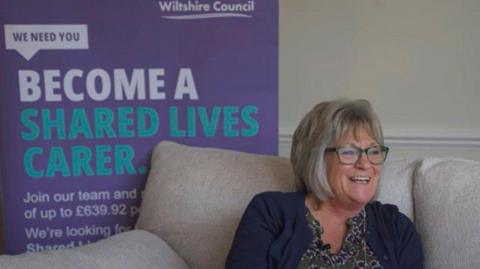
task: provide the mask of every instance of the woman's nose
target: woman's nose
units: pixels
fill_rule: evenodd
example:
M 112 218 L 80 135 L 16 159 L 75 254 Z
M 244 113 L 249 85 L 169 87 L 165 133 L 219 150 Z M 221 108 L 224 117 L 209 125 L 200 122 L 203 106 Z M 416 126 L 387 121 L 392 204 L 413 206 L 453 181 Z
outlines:
M 355 164 L 356 167 L 361 168 L 367 168 L 372 165 L 371 164 L 368 158 L 366 153 L 365 152 L 361 152 L 359 157 L 356 163 Z

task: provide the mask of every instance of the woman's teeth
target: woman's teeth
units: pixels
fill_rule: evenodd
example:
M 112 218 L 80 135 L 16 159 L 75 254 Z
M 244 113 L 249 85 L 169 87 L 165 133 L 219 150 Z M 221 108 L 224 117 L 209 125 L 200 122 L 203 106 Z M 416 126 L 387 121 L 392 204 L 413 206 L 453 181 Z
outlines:
M 353 176 L 355 177 L 350 177 L 349 179 L 354 182 L 356 183 L 363 184 L 367 184 L 369 182 L 370 178 L 371 177 L 363 176 Z

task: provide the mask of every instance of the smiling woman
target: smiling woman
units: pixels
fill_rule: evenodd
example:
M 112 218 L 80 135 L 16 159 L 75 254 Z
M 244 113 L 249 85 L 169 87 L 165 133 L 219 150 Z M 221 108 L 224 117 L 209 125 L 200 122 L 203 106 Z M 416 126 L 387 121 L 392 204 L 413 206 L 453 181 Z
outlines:
M 389 150 L 383 143 L 383 137 L 381 125 L 369 102 L 365 100 L 340 100 L 319 103 L 302 119 L 294 134 L 292 141 L 291 161 L 297 179 L 306 189 L 295 193 L 266 192 L 256 195 L 247 208 L 237 230 L 226 264 L 226 269 L 243 268 L 381 268 L 423 268 L 423 255 L 419 237 L 412 222 L 393 205 L 386 205 L 373 201 L 379 183 L 382 166 Z

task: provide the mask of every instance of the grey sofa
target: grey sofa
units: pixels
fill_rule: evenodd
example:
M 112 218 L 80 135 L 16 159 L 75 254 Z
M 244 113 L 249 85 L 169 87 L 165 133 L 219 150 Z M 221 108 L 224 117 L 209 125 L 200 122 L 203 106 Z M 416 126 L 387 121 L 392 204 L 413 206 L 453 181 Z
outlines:
M 73 249 L 42 253 L 31 253 L 14 256 L 0 256 L 0 268 L 110 268 L 211 269 L 222 268 L 238 222 L 247 204 L 254 194 L 269 190 L 292 191 L 302 187 L 294 181 L 289 162 L 286 158 L 249 154 L 225 150 L 184 146 L 170 142 L 162 142 L 155 148 L 152 158 L 152 164 L 146 186 L 140 215 L 135 230 L 113 236 L 89 245 Z M 480 178 L 480 162 L 449 158 L 426 158 L 388 161 L 384 166 L 380 188 L 377 199 L 383 202 L 396 204 L 408 216 L 413 220 L 422 238 L 425 255 L 425 269 L 480 268 Z

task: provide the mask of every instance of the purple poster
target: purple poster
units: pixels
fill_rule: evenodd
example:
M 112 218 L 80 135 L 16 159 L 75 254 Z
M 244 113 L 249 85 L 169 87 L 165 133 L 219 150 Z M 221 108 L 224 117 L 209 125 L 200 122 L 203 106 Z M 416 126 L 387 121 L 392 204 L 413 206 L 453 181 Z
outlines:
M 278 154 L 278 0 L 214 0 L 80 1 L 14 1 L 0 0 L 0 11 L 2 46 L 0 53 L 0 169 L 3 211 L 5 252 L 10 254 L 73 247 L 89 243 L 132 228 L 136 219 L 153 147 L 161 140 L 170 140 L 191 145 L 225 148 L 255 153 Z

